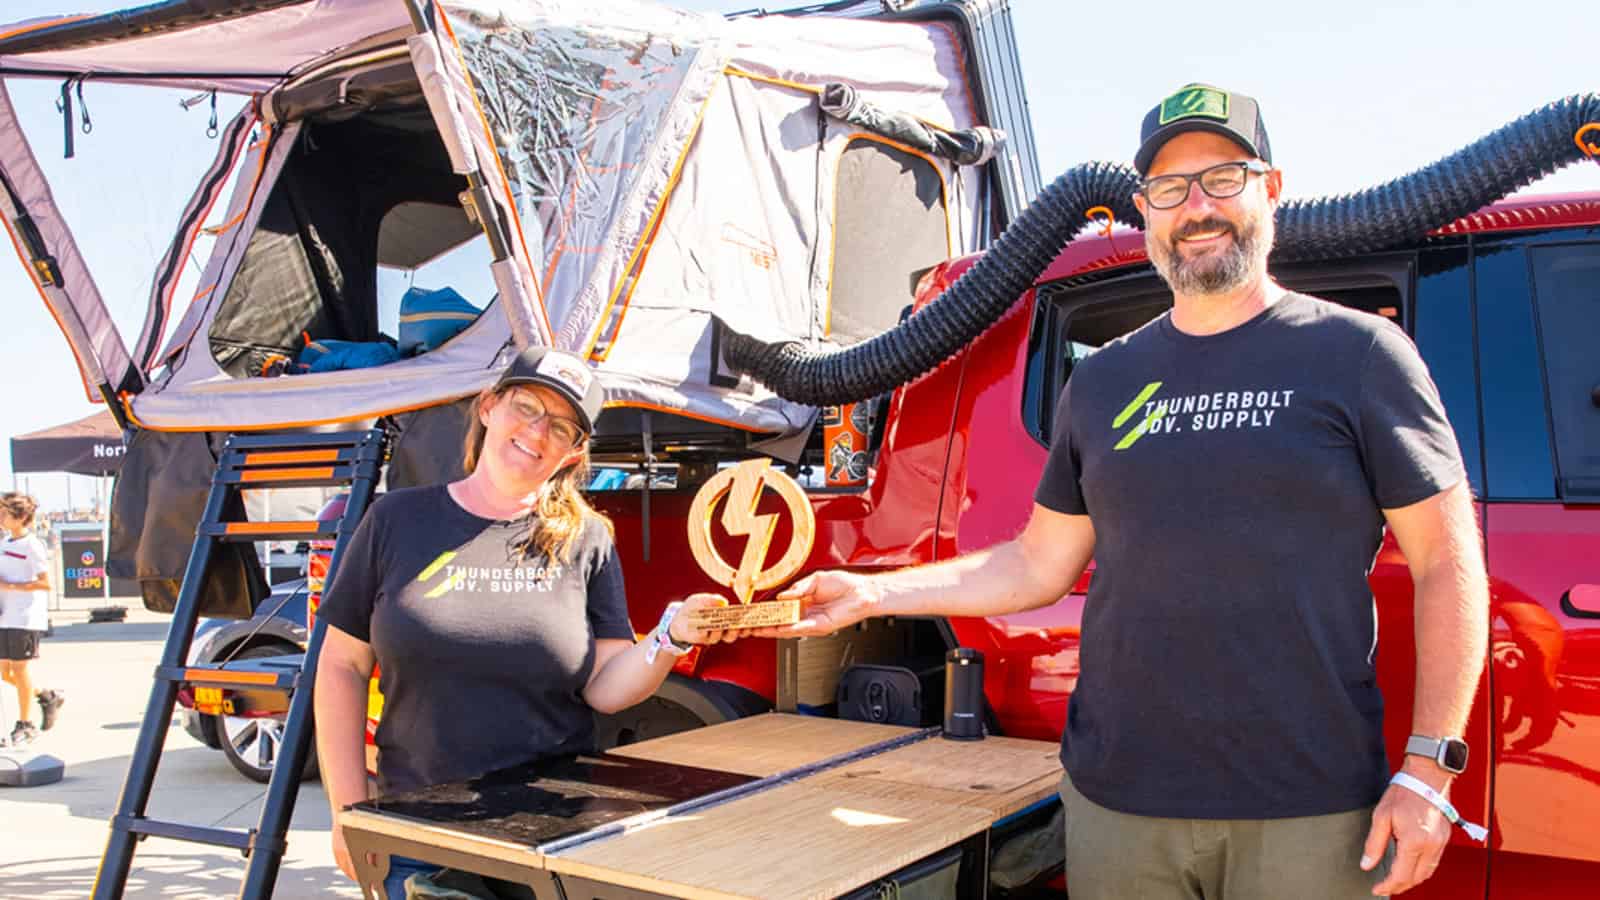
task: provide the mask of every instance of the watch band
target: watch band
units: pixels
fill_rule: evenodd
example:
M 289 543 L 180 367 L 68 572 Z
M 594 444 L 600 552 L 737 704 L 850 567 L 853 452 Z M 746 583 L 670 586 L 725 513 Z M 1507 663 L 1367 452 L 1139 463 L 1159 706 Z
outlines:
M 1465 821 L 1448 799 L 1426 783 L 1404 772 L 1397 772 L 1391 779 L 1392 784 L 1399 786 L 1419 795 L 1436 807 L 1452 824 L 1461 828 L 1473 841 L 1484 842 L 1488 834 L 1488 828 Z
M 1452 737 L 1434 738 L 1423 735 L 1412 734 L 1408 739 L 1405 748 L 1406 755 L 1415 755 L 1432 760 L 1443 769 L 1454 774 L 1459 774 L 1464 770 L 1467 757 L 1467 746 L 1461 739 Z M 1459 766 L 1450 762 L 1451 750 L 1459 748 Z
M 671 657 L 680 657 L 693 650 L 693 645 L 684 646 L 676 643 L 670 635 L 670 624 L 683 606 L 682 602 L 672 602 L 664 610 L 660 620 L 648 636 L 645 657 L 647 664 L 653 664 L 659 653 L 664 652 Z

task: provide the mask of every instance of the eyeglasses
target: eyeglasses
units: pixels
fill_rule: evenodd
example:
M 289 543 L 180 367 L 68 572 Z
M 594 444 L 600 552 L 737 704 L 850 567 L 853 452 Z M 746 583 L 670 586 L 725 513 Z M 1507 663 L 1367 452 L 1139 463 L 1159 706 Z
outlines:
M 503 404 L 520 427 L 534 425 L 544 421 L 551 440 L 563 453 L 581 446 L 587 435 L 576 421 L 550 412 L 536 394 L 524 391 L 508 394 Z
M 1250 174 L 1263 175 L 1271 171 L 1271 167 L 1258 159 L 1214 165 L 1194 174 L 1170 174 L 1148 179 L 1141 185 L 1140 192 L 1152 208 L 1163 210 L 1178 207 L 1187 200 L 1192 185 L 1197 182 L 1206 195 L 1216 199 L 1227 199 L 1238 195 L 1244 190 Z

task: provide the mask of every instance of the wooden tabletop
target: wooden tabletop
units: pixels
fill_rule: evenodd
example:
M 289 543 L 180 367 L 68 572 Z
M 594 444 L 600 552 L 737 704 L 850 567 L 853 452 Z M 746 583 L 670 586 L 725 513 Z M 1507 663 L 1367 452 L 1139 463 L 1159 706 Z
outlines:
M 985 830 L 995 821 L 1054 794 L 1060 775 L 1056 744 L 1000 737 L 971 742 L 950 741 L 936 736 L 701 810 L 660 820 L 639 829 L 543 856 L 525 846 L 490 840 L 438 825 L 393 820 L 373 812 L 347 811 L 339 816 L 343 826 L 377 836 L 429 844 L 454 853 L 470 853 L 495 864 L 572 876 L 669 895 L 700 898 L 815 898 L 835 896 L 888 874 Z M 911 733 L 912 729 L 806 716 L 765 714 L 614 749 L 612 754 L 766 777 Z

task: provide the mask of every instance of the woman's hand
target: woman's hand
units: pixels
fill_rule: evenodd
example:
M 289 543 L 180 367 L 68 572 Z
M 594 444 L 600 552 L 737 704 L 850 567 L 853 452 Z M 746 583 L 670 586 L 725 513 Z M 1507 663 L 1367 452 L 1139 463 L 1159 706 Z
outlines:
M 714 644 L 720 642 L 733 642 L 742 636 L 741 631 L 736 629 L 724 630 L 703 630 L 695 628 L 690 621 L 690 614 L 697 610 L 728 606 L 728 601 L 724 597 L 709 593 L 695 593 L 683 600 L 683 606 L 673 619 L 669 627 L 670 637 L 678 644 Z

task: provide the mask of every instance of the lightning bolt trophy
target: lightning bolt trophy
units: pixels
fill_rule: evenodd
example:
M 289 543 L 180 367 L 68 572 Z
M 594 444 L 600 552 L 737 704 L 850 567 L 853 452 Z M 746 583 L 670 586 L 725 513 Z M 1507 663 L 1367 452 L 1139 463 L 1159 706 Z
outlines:
M 750 459 L 716 474 L 701 487 L 691 504 L 688 519 L 688 541 L 697 563 L 714 581 L 732 589 L 738 604 L 699 610 L 692 614 L 691 623 L 704 630 L 725 630 L 791 624 L 799 620 L 799 600 L 750 602 L 755 593 L 779 586 L 799 571 L 809 556 L 816 534 L 813 508 L 799 483 L 771 465 L 769 458 Z M 776 563 L 767 568 L 766 561 L 780 513 L 757 514 L 757 508 L 765 489 L 772 488 L 782 499 L 793 524 L 790 544 Z M 748 538 L 737 566 L 730 565 L 718 552 L 712 537 L 712 522 L 717 503 L 725 497 L 721 517 L 723 529 L 730 536 Z

